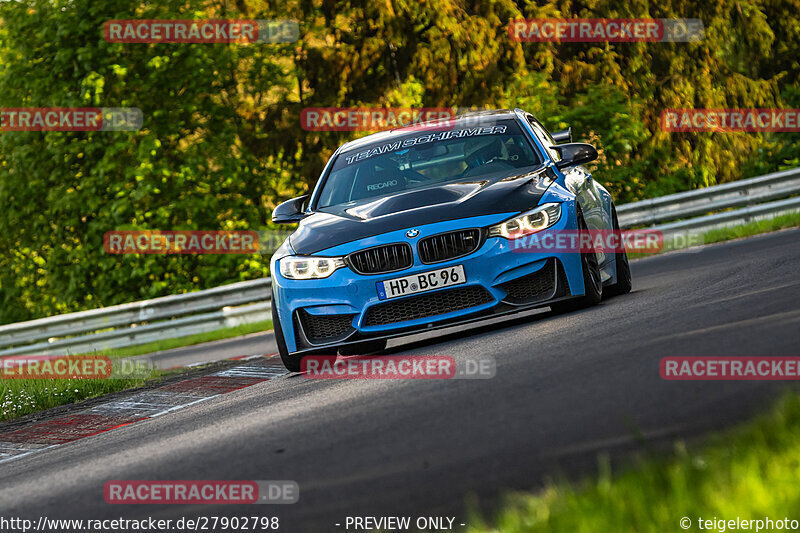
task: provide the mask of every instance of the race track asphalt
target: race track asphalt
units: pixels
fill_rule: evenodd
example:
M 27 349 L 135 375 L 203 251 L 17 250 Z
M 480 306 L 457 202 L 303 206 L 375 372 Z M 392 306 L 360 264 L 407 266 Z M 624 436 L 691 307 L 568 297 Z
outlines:
M 282 376 L 181 410 L 0 464 L 0 499 L 3 516 L 92 518 L 257 515 L 280 516 L 282 531 L 344 531 L 345 516 L 419 515 L 444 514 L 466 524 L 465 497 L 473 493 L 487 511 L 506 490 L 534 489 L 553 475 L 579 476 L 596 473 L 598 453 L 607 453 L 616 467 L 638 454 L 669 447 L 677 439 L 692 439 L 743 420 L 764 408 L 791 384 L 777 381 L 707 382 L 662 381 L 658 361 L 666 356 L 800 356 L 800 229 L 634 261 L 634 291 L 590 309 L 559 316 L 546 312 L 458 328 L 392 343 L 389 354 L 449 355 L 459 360 L 486 354 L 497 359 L 496 377 L 484 380 L 312 380 L 296 374 Z M 228 506 L 109 505 L 102 496 L 107 480 L 162 479 L 297 480 L 301 500 L 294 505 Z

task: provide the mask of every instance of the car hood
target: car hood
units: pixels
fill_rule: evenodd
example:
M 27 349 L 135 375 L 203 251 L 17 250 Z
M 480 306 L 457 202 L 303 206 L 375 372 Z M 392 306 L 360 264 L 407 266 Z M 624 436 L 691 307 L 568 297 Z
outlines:
M 355 205 L 346 204 L 321 208 L 303 219 L 290 238 L 290 244 L 297 254 L 312 254 L 331 247 L 379 234 L 438 222 L 498 213 L 522 212 L 536 206 L 554 178 L 553 172 L 547 167 L 541 167 L 519 175 L 518 171 L 497 175 L 469 178 L 378 197 Z

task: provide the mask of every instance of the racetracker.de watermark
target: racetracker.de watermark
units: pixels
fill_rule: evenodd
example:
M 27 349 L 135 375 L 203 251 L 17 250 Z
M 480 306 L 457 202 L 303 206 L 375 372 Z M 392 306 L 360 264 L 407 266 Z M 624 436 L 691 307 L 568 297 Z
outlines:
M 301 113 L 301 127 L 307 131 L 377 131 L 411 127 L 423 130 L 430 129 L 452 129 L 454 125 L 453 119 L 456 115 L 456 110 L 452 108 L 361 107 L 304 108 Z
M 260 249 L 258 232 L 250 230 L 178 230 L 172 231 L 150 230 L 113 230 L 105 233 L 103 240 L 103 245 L 106 252 L 112 254 L 243 254 L 259 253 Z
M 660 115 L 660 125 L 662 130 L 666 132 L 800 132 L 800 109 L 762 108 L 747 108 L 733 109 L 688 108 L 684 109 L 667 109 L 662 111 Z
M 155 368 L 154 364 L 148 359 L 117 358 L 113 359 L 103 355 L 89 354 L 87 355 L 23 355 L 3 356 L 0 360 L 0 379 L 43 379 L 54 380 L 61 379 L 65 380 L 84 379 L 118 379 L 125 378 L 148 377 Z
M 135 131 L 141 129 L 143 122 L 143 112 L 137 108 L 79 108 L 57 107 L 27 107 L 25 108 L 0 108 L 0 132 L 39 131 Z
M 701 19 L 661 19 L 639 18 L 583 18 L 565 19 L 549 18 L 547 19 L 518 19 L 509 23 L 508 34 L 512 40 L 522 42 L 694 42 L 702 40 L 704 35 L 704 25 Z
M 685 356 L 681 357 L 665 357 L 661 359 L 659 367 L 661 377 L 665 380 L 686 380 L 690 381 L 711 380 L 725 381 L 774 380 L 800 380 L 800 357 L 768 357 L 746 356 L 738 357 Z
M 296 21 L 288 20 L 222 20 L 218 19 L 200 20 L 132 20 L 108 20 L 103 27 L 103 35 L 106 41 L 114 43 L 185 43 L 204 44 L 287 43 L 298 41 L 299 36 L 299 26 Z
M 114 480 L 106 483 L 104 487 L 104 500 L 110 504 L 176 504 L 180 505 L 191 504 L 294 504 L 299 500 L 300 492 L 297 482 L 289 480 L 255 480 L 243 481 L 221 480 Z
M 494 358 L 487 355 L 457 359 L 451 356 L 419 356 L 400 355 L 396 356 L 363 356 L 339 358 L 332 356 L 305 356 L 301 362 L 301 370 L 306 378 L 313 379 L 427 379 L 431 380 L 442 379 L 490 379 L 496 376 L 496 362 Z
M 657 230 L 554 230 L 526 235 L 524 227 L 519 227 L 519 233 L 508 233 L 511 251 L 522 253 L 587 253 L 591 252 L 618 253 L 625 251 L 634 253 L 660 253 L 664 248 L 664 235 Z

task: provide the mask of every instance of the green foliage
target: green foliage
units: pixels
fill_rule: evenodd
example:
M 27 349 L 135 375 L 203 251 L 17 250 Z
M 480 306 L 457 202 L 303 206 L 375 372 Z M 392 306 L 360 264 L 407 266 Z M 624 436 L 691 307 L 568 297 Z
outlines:
M 537 3 L 502 0 L 462 2 L 451 0 L 350 2 L 335 0 L 167 0 L 155 3 L 133 3 L 116 0 L 25 0 L 0 3 L 0 107 L 57 106 L 139 107 L 144 113 L 144 127 L 138 132 L 47 133 L 9 132 L 0 134 L 0 292 L 0 324 L 210 287 L 269 274 L 267 256 L 120 256 L 103 252 L 102 234 L 113 229 L 262 229 L 270 227 L 269 212 L 278 202 L 309 190 L 335 147 L 360 134 L 302 131 L 299 118 L 304 106 L 402 106 L 521 107 L 533 112 L 553 130 L 571 124 L 576 137 L 596 144 L 602 155 L 593 172 L 623 202 L 724 182 L 798 164 L 800 152 L 795 134 L 665 133 L 659 129 L 659 111 L 672 107 L 800 107 L 800 68 L 798 64 L 800 0 L 634 2 L 553 0 Z M 506 25 L 517 17 L 700 17 L 706 26 L 706 39 L 697 43 L 523 43 L 510 40 Z M 102 39 L 103 22 L 118 19 L 208 18 L 295 19 L 301 24 L 300 41 L 289 44 L 222 45 L 202 44 L 111 44 Z
M 42 106 L 140 107 L 146 117 L 141 132 L 8 132 L 0 135 L 0 204 L 6 208 L 0 219 L 0 250 L 13 252 L 0 255 L 0 321 L 6 322 L 153 297 L 262 276 L 267 272 L 267 256 L 118 256 L 105 254 L 101 243 L 105 232 L 115 229 L 234 229 L 266 227 L 268 213 L 262 205 L 282 192 L 274 188 L 289 180 L 266 157 L 242 148 L 242 136 L 260 137 L 267 126 L 254 119 L 245 124 L 246 100 L 261 95 L 242 92 L 238 75 L 242 64 L 254 65 L 247 73 L 253 86 L 267 88 L 286 83 L 283 70 L 274 62 L 275 46 L 269 49 L 250 46 L 139 45 L 105 43 L 100 32 L 103 21 L 116 18 L 174 18 L 184 15 L 185 2 L 171 1 L 129 12 L 129 2 L 81 0 L 65 2 L 35 2 L 30 10 L 21 3 L 4 3 L 2 12 L 7 35 L 0 53 L 0 91 L 3 107 Z

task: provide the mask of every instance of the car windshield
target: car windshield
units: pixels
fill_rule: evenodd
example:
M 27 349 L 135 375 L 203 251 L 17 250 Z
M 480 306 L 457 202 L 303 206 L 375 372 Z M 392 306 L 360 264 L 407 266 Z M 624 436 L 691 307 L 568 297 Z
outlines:
M 406 135 L 394 137 L 356 148 L 339 154 L 319 196 L 318 208 L 346 204 L 353 205 L 380 196 L 432 185 L 500 173 L 506 174 L 511 170 L 540 165 L 542 160 L 525 137 L 516 121 L 510 119 L 462 126 L 457 123 L 452 129 L 431 131 L 418 129 Z

